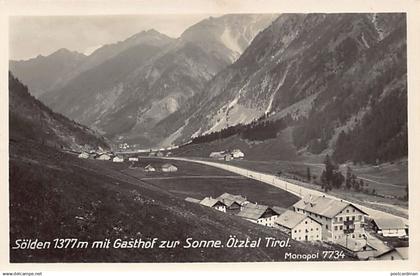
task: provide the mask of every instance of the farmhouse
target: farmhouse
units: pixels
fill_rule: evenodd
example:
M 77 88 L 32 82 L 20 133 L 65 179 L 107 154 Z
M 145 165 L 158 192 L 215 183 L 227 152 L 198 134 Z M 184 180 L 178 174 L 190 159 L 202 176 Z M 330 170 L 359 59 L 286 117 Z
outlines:
M 226 206 L 224 203 L 217 199 L 210 197 L 206 197 L 198 203 L 204 206 L 210 207 L 222 212 L 226 212 Z
M 264 205 L 260 205 L 251 203 L 246 204 L 237 215 L 252 222 L 267 226 L 274 227 L 275 225 L 275 221 L 277 218 L 279 214 L 269 207 Z
M 356 236 L 361 236 L 364 232 L 364 227 L 365 217 L 367 214 L 352 204 L 343 201 L 337 200 L 323 196 L 317 196 L 309 195 L 293 205 L 294 211 L 309 216 L 322 224 L 322 240 L 335 241 L 345 236 L 345 234 L 350 232 Z
M 292 239 L 302 241 L 310 241 L 321 240 L 322 236 L 322 224 L 312 218 L 302 214 L 287 210 L 278 217 L 275 221 L 275 227 L 277 227 L 284 232 L 290 235 Z
M 177 167 L 169 163 L 165 163 L 167 164 L 162 165 L 162 171 L 165 172 L 175 172 L 179 169 Z
M 399 247 L 391 249 L 390 250 L 381 254 L 376 256 L 375 259 L 382 260 L 407 260 L 408 258 L 408 247 Z
M 105 154 L 101 154 L 95 158 L 98 160 L 110 160 L 111 158 L 112 157 L 108 154 L 107 154 L 103 153 Z
M 88 159 L 90 155 L 88 154 L 90 153 L 84 152 L 80 153 L 78 156 L 78 158 L 87 159 Z
M 234 195 L 227 193 L 222 193 L 224 194 L 220 195 L 217 199 L 224 203 L 226 205 L 228 214 L 229 213 L 236 214 L 240 212 L 243 206 L 250 202 L 248 201 L 247 201 L 246 197 L 244 197 L 240 195 Z
M 211 152 L 209 156 L 211 158 L 222 160 L 225 158 L 225 151 L 220 151 L 218 152 Z
M 391 248 L 387 246 L 384 242 L 366 232 L 366 233 L 360 236 L 355 236 L 351 234 L 343 236 L 335 242 L 340 246 L 351 252 L 360 259 L 364 260 L 371 259 L 386 252 L 390 250 Z
M 395 218 L 377 218 L 373 220 L 373 229 L 379 234 L 385 237 L 404 237 L 408 234 L 406 232 L 407 227 L 401 219 Z
M 114 162 L 124 162 L 124 158 L 121 156 L 116 156 L 111 160 Z
M 244 158 L 245 155 L 244 154 L 240 149 L 235 149 L 231 151 L 231 153 L 232 157 L 236 159 L 240 159 Z
M 148 164 L 144 169 L 144 171 L 149 172 L 154 172 L 157 170 L 150 164 Z
M 129 157 L 129 159 L 128 160 L 132 162 L 137 162 L 140 160 L 136 157 Z

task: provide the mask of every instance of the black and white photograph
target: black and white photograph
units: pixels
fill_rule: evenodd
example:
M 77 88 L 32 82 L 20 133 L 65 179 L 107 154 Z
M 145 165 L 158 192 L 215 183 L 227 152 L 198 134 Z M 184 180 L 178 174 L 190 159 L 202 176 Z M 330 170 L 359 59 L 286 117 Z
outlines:
M 137 263 L 340 262 L 370 262 L 379 265 L 419 257 L 409 254 L 411 239 L 409 208 L 410 189 L 409 154 L 407 12 L 285 12 L 273 9 L 271 13 L 229 12 L 137 14 L 12 15 L 8 17 L 8 247 L 9 263 Z

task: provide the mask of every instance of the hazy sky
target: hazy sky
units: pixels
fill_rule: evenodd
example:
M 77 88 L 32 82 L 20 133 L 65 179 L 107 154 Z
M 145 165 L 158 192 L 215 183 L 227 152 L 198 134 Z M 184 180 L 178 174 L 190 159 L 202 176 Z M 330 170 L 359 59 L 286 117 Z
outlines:
M 32 58 L 40 54 L 47 55 L 61 48 L 65 48 L 83 53 L 88 53 L 102 45 L 112 43 L 123 40 L 136 33 L 152 28 L 171 37 L 177 38 L 185 29 L 201 20 L 210 16 L 210 14 L 183 15 L 179 14 L 177 15 L 133 15 L 91 16 L 28 16 L 10 17 L 9 25 L 10 47 L 10 58 L 16 60 Z

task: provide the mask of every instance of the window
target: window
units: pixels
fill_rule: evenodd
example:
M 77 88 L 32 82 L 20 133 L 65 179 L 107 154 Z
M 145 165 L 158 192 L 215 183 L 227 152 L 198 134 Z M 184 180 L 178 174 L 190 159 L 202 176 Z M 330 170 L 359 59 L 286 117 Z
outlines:
M 328 229 L 328 225 L 326 225 L 326 229 Z
M 339 217 L 339 220 L 340 222 L 343 221 L 343 217 Z
M 354 214 L 355 210 L 354 207 L 352 211 L 353 211 Z
M 318 231 L 318 228 L 316 228 L 316 231 Z
M 360 215 L 358 215 L 358 220 L 362 220 L 362 216 Z
M 334 230 L 338 230 L 338 227 L 336 226 L 334 226 Z
M 347 209 L 346 212 L 349 213 L 349 209 Z
M 310 231 L 313 231 L 313 229 L 312 227 Z
M 355 220 L 355 216 L 352 216 L 352 220 L 354 221 Z
M 294 233 L 297 233 L 297 230 L 294 230 Z
M 341 230 L 343 230 L 343 226 L 342 225 L 338 228 Z

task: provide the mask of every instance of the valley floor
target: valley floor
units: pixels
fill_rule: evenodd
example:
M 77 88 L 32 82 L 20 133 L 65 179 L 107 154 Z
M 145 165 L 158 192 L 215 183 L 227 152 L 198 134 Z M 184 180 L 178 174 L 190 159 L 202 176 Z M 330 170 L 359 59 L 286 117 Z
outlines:
M 117 239 L 130 240 L 138 239 L 149 240 L 153 239 L 179 241 L 183 244 L 188 237 L 198 240 L 220 240 L 224 242 L 232 235 L 240 239 L 254 239 L 272 237 L 286 241 L 288 236 L 280 231 L 249 222 L 235 216 L 225 214 L 209 208 L 185 201 L 184 197 L 193 193 L 200 196 L 211 192 L 234 191 L 248 187 L 250 197 L 254 195 L 254 190 L 262 190 L 259 194 L 255 192 L 255 201 L 271 197 L 271 202 L 281 206 L 288 206 L 294 203 L 297 198 L 283 191 L 257 181 L 239 178 L 232 173 L 206 166 L 178 161 L 173 162 L 182 169 L 169 177 L 178 177 L 184 181 L 168 181 L 165 174 L 159 175 L 160 179 L 150 180 L 148 175 L 141 173 L 139 168 L 131 167 L 127 162 L 119 164 L 107 161 L 77 159 L 76 156 L 28 141 L 10 141 L 10 247 L 15 246 L 14 241 L 21 239 L 53 240 L 63 238 L 77 238 L 78 240 L 91 242 L 108 239 L 112 241 Z M 322 243 L 308 243 L 296 242 L 292 240 L 289 248 L 209 248 L 185 249 L 181 247 L 169 249 L 134 249 L 115 248 L 101 249 L 93 248 L 79 249 L 75 248 L 30 250 L 26 249 L 10 249 L 10 259 L 11 263 L 22 262 L 216 262 L 259 261 L 284 261 L 286 252 L 302 254 L 312 253 L 339 248 Z M 201 175 L 217 176 L 223 179 L 224 185 L 212 188 L 209 178 L 194 178 Z M 343 260 L 354 260 L 351 256 L 346 254 Z M 162 159 L 155 162 L 168 162 Z

